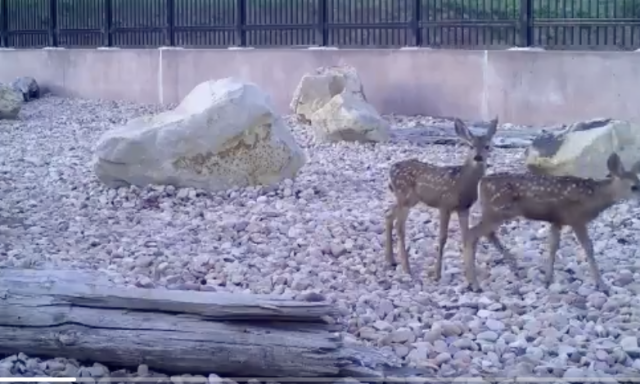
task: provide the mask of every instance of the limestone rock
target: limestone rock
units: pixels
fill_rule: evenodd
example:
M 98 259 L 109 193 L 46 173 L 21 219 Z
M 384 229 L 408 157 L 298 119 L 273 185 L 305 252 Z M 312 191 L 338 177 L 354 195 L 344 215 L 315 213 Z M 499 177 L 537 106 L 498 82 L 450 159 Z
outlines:
M 296 90 L 290 106 L 300 121 L 311 125 L 317 140 L 323 142 L 351 141 L 370 142 L 379 142 L 389 140 L 389 125 L 367 101 L 361 81 L 354 68 L 347 66 L 335 66 L 337 67 L 320 68 L 314 73 L 303 77 Z
M 95 147 L 94 160 L 94 171 L 101 181 L 111 187 L 131 185 L 142 186 L 149 184 L 170 185 L 181 187 L 191 187 L 214 191 L 237 187 L 274 184 L 284 179 L 293 178 L 306 161 L 306 156 L 282 118 L 277 115 L 270 97 L 253 83 L 245 83 L 233 78 L 202 82 L 192 90 L 175 109 L 152 116 L 143 116 L 105 133 Z
M 23 100 L 22 95 L 14 90 L 9 86 L 4 85 L 0 84 L 0 119 L 16 119 L 18 116 L 22 106 Z
M 536 137 L 527 151 L 526 165 L 533 172 L 560 176 L 569 175 L 587 178 L 602 179 L 606 177 L 608 173 L 606 162 L 611 153 L 617 152 L 625 166 L 629 167 L 640 159 L 640 126 L 633 123 L 610 119 L 598 119 L 576 123 L 557 133 L 544 133 Z
M 23 76 L 24 77 L 19 77 L 12 82 L 11 87 L 22 95 L 24 103 L 34 99 L 38 99 L 40 96 L 40 88 L 37 82 L 33 77 Z
M 370 142 L 380 142 L 387 141 L 390 135 L 388 123 L 384 120 L 372 106 L 365 101 L 349 93 L 344 93 L 334 97 L 324 106 L 313 114 L 311 117 L 312 126 L 317 140 L 325 142 L 349 141 Z
M 331 67 L 321 67 L 316 69 L 315 73 L 304 75 L 295 90 L 290 106 L 291 109 L 301 122 L 310 123 L 310 118 L 313 113 L 324 106 L 335 96 L 342 93 L 348 93 L 356 95 L 366 101 L 366 97 L 364 91 L 362 83 L 355 69 L 349 66 L 333 66 Z

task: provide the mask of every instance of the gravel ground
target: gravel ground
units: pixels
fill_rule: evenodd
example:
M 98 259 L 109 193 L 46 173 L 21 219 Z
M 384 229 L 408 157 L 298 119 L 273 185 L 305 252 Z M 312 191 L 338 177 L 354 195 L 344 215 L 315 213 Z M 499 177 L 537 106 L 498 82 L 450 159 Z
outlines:
M 158 106 L 47 97 L 24 105 L 21 122 L 0 121 L 0 268 L 71 268 L 100 270 L 120 283 L 148 287 L 164 286 L 176 289 L 287 294 L 295 295 L 311 291 L 321 293 L 340 307 L 346 318 L 346 329 L 352 339 L 392 350 L 410 365 L 430 367 L 443 377 L 469 374 L 574 377 L 637 376 L 640 371 L 640 350 L 637 337 L 640 326 L 640 261 L 632 244 L 640 225 L 636 203 L 621 204 L 609 210 L 590 227 L 603 276 L 613 287 L 609 298 L 595 290 L 586 262 L 578 262 L 578 249 L 573 237 L 566 233 L 556 266 L 556 284 L 544 289 L 540 267 L 546 254 L 545 228 L 539 224 L 519 221 L 503 227 L 503 239 L 520 257 L 521 268 L 527 271 L 526 279 L 515 279 L 505 265 L 490 269 L 488 263 L 497 253 L 488 246 L 478 248 L 479 278 L 485 293 L 477 294 L 463 291 L 458 223 L 452 222 L 442 282 L 435 284 L 429 277 L 435 261 L 436 212 L 418 207 L 410 215 L 407 228 L 412 265 L 421 278 L 413 282 L 398 269 L 392 270 L 385 264 L 383 253 L 383 215 L 392 198 L 385 185 L 390 163 L 410 157 L 442 163 L 457 163 L 463 155 L 452 146 L 417 145 L 405 140 L 382 145 L 315 145 L 308 131 L 294 125 L 294 134 L 308 152 L 309 161 L 295 182 L 285 181 L 280 187 L 239 189 L 217 194 L 169 187 L 129 188 L 109 191 L 94 178 L 90 166 L 92 144 L 111 125 L 142 114 L 160 111 Z M 523 149 L 496 149 L 491 157 L 492 170 L 519 169 Z M 397 129 L 433 123 L 430 118 L 389 116 Z M 17 356 L 1 361 L 0 368 L 17 365 Z

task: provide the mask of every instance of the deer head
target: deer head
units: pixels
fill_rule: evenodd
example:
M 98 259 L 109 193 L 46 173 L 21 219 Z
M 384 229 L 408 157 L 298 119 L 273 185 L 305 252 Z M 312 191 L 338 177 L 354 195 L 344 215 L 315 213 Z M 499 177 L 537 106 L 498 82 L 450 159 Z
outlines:
M 611 189 L 616 200 L 620 200 L 632 198 L 640 198 L 640 181 L 637 174 L 640 173 L 640 161 L 636 162 L 628 171 L 624 166 L 618 154 L 614 152 L 609 157 L 607 161 L 607 167 L 609 171 L 609 177 L 611 180 Z
M 496 117 L 490 121 L 488 130 L 484 135 L 480 136 L 472 135 L 466 124 L 459 119 L 454 119 L 455 131 L 456 133 L 463 142 L 470 147 L 467 157 L 469 158 L 466 160 L 475 163 L 484 163 L 486 160 L 492 148 L 492 139 L 497 130 L 498 122 L 498 117 Z

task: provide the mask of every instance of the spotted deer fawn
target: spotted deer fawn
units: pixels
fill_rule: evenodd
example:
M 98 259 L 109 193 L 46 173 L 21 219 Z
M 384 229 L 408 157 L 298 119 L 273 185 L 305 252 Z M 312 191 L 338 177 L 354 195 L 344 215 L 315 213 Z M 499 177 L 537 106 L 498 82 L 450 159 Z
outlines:
M 486 161 L 490 151 L 493 137 L 497 130 L 498 118 L 491 120 L 487 133 L 482 136 L 474 136 L 460 119 L 455 119 L 455 131 L 461 140 L 470 147 L 465 162 L 457 166 L 440 166 L 422 162 L 416 159 L 410 159 L 398 162 L 391 166 L 389 176 L 389 188 L 395 196 L 396 202 L 387 210 L 385 224 L 385 253 L 387 262 L 393 266 L 397 265 L 393 253 L 392 239 L 394 222 L 397 234 L 399 258 L 404 272 L 411 274 L 405 240 L 406 234 L 406 222 L 411 208 L 420 203 L 439 210 L 439 232 L 437 258 L 435 270 L 435 281 L 440 280 L 442 271 L 442 260 L 448 233 L 449 222 L 452 212 L 456 212 L 461 230 L 461 235 L 465 238 L 469 225 L 469 210 L 477 199 L 477 183 L 485 173 Z
M 638 176 L 640 169 L 640 162 L 635 163 L 630 169 L 626 170 L 617 154 L 613 153 L 606 161 L 610 176 L 604 180 L 587 179 L 570 176 L 554 176 L 526 173 L 522 174 L 498 173 L 485 176 L 480 182 L 479 186 L 481 217 L 479 223 L 468 231 L 463 250 L 466 280 L 472 290 L 480 291 L 475 270 L 475 256 L 477 244 L 481 237 L 487 237 L 501 249 L 503 256 L 513 270 L 517 270 L 515 257 L 503 247 L 495 232 L 506 221 L 518 218 L 546 222 L 550 224 L 548 243 L 549 257 L 545 267 L 545 283 L 547 287 L 553 282 L 556 254 L 559 247 L 561 230 L 565 226 L 570 226 L 583 250 L 598 289 L 606 294 L 610 291 L 602 278 L 595 260 L 592 242 L 588 233 L 587 225 L 604 211 L 618 202 L 634 197 L 640 197 L 640 183 Z

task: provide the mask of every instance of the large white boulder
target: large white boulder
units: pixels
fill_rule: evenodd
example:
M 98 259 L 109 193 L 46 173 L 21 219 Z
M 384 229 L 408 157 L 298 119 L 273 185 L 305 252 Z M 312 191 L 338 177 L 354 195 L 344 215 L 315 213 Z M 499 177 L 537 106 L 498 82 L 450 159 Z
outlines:
M 319 68 L 313 73 L 304 75 L 295 91 L 290 107 L 300 122 L 312 125 L 316 140 L 324 142 L 345 141 L 357 141 L 366 142 L 386 141 L 389 137 L 389 125 L 368 102 L 359 76 L 353 66 L 341 66 L 323 67 Z
M 307 159 L 305 154 L 292 135 L 289 127 L 276 112 L 270 97 L 253 83 L 245 83 L 233 78 L 203 82 L 194 88 L 175 109 L 156 115 L 137 118 L 104 134 L 95 147 L 94 170 L 98 178 L 108 186 L 115 187 L 130 185 L 142 186 L 152 184 L 199 188 L 204 190 L 215 191 L 236 187 L 273 184 L 287 178 L 294 178 Z
M 558 133 L 543 133 L 534 139 L 526 154 L 526 165 L 531 171 L 558 176 L 570 175 L 587 178 L 602 179 L 606 177 L 608 173 L 606 162 L 609 156 L 614 152 L 618 153 L 623 163 L 629 167 L 640 159 L 640 125 L 629 122 L 611 119 L 597 119 L 588 121 L 575 123 Z
M 23 95 L 16 91 L 11 87 L 6 85 L 0 84 L 0 119 L 16 119 L 18 116 L 22 106 L 23 102 Z

